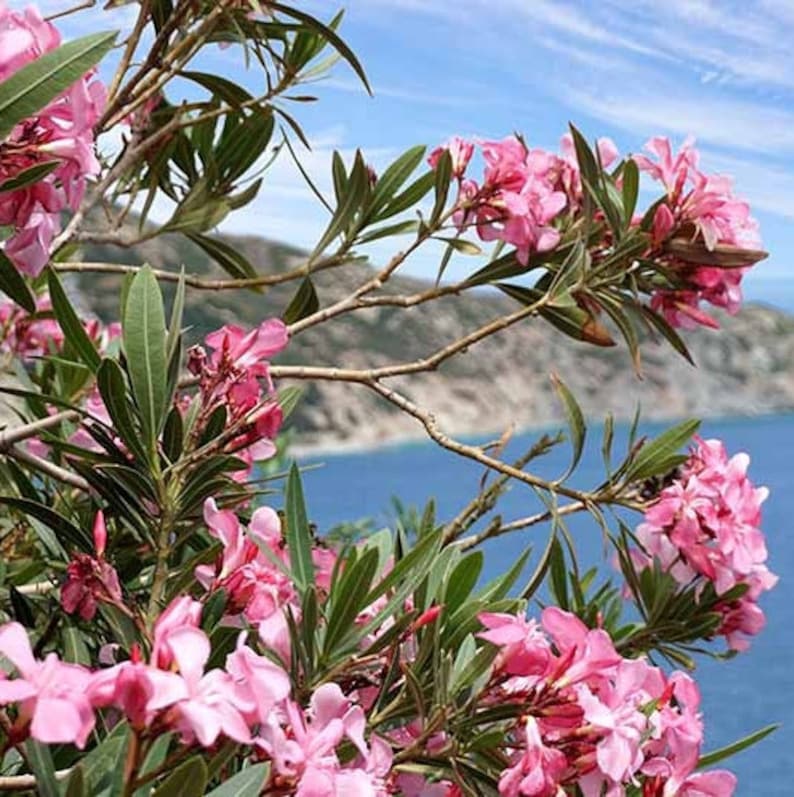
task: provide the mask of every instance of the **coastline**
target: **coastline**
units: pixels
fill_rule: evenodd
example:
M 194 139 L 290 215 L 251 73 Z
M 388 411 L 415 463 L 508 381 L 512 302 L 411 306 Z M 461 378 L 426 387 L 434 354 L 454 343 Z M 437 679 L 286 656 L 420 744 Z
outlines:
M 331 457 L 361 455 L 433 443 L 426 433 L 418 429 L 415 434 L 395 434 L 378 441 L 364 439 L 356 440 L 342 440 L 329 435 L 316 435 L 316 442 L 290 444 L 288 454 L 297 460 L 303 460 L 314 457 Z M 758 420 L 790 417 L 794 418 L 794 407 L 787 410 L 772 412 L 750 412 L 742 414 L 733 413 L 705 415 L 698 416 L 704 422 L 750 422 Z M 512 432 L 512 437 L 558 431 L 565 428 L 564 418 L 556 421 L 518 426 Z M 494 438 L 504 433 L 503 429 L 484 429 L 478 433 L 469 432 L 456 435 L 461 441 L 471 444 Z M 671 425 L 688 419 L 683 415 L 667 415 L 657 412 L 649 412 L 640 419 L 646 423 Z M 600 427 L 604 417 L 586 416 L 585 419 L 589 427 L 596 424 Z M 615 416 L 616 424 L 628 424 L 632 419 L 628 416 Z M 300 432 L 296 430 L 296 436 L 300 437 Z

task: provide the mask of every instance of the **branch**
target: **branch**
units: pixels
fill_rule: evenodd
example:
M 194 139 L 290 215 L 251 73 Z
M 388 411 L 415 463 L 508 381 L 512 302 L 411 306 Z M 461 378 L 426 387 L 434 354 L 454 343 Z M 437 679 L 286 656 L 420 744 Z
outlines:
M 550 520 L 556 516 L 563 516 L 576 513 L 587 509 L 594 504 L 615 501 L 615 496 L 608 497 L 594 492 L 586 501 L 582 500 L 574 501 L 559 508 L 554 512 L 548 510 L 504 524 L 497 517 L 481 532 L 462 539 L 458 543 L 463 551 L 477 546 L 489 539 L 495 538 L 507 533 L 524 529 Z
M 442 432 L 433 414 L 419 407 L 403 395 L 377 381 L 371 381 L 366 384 L 387 400 L 422 423 L 429 436 L 442 447 L 459 455 L 476 461 L 493 470 L 531 486 L 553 493 L 564 495 L 587 504 L 591 504 L 591 497 L 588 493 L 545 480 L 488 455 L 479 447 L 461 443 Z
M 88 493 L 90 486 L 87 481 L 78 475 L 71 472 L 46 460 L 34 455 L 23 449 L 11 446 L 5 452 L 7 456 L 27 465 L 38 472 Z
M 185 285 L 200 290 L 229 290 L 270 286 L 293 281 L 307 276 L 312 273 L 353 262 L 352 258 L 334 255 L 311 266 L 307 260 L 300 266 L 287 272 L 240 279 L 214 279 L 204 278 L 194 274 L 185 276 Z M 102 262 L 69 261 L 51 264 L 52 268 L 61 273 L 102 273 L 122 275 L 133 274 L 140 270 L 141 266 Z M 117 234 L 112 233 L 87 233 L 75 235 L 76 240 L 116 244 L 122 246 L 131 246 L 139 241 L 126 240 L 121 233 Z M 180 273 L 156 269 L 152 271 L 155 277 L 164 282 L 180 282 Z
M 11 791 L 27 791 L 36 789 L 37 785 L 37 781 L 35 775 L 27 775 L 7 776 L 0 776 L 0 792 Z M 55 778 L 58 780 L 64 780 L 71 774 L 71 768 L 55 771 Z
M 73 410 L 69 410 L 54 414 L 27 424 L 13 427 L 0 433 L 0 452 L 6 452 L 12 445 L 35 436 L 63 422 L 77 420 L 81 414 Z

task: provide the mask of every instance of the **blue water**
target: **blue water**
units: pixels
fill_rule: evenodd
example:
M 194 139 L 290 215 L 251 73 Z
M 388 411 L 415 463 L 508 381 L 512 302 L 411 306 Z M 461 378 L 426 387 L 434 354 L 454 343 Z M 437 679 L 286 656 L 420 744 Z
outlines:
M 794 752 L 794 540 L 789 533 L 794 515 L 794 415 L 706 422 L 701 429 L 702 436 L 723 438 L 731 454 L 743 449 L 752 455 L 751 479 L 770 488 L 771 495 L 764 507 L 764 526 L 770 551 L 770 569 L 782 577 L 778 586 L 761 600 L 769 622 L 765 630 L 753 642 L 750 650 L 728 663 L 701 658 L 696 675 L 702 692 L 707 751 L 722 746 L 771 722 L 783 723 L 779 730 L 756 746 L 733 757 L 727 765 L 740 777 L 739 795 L 792 795 L 794 788 L 789 781 Z M 440 520 L 453 516 L 475 494 L 482 468 L 428 443 L 383 448 L 375 452 L 304 458 L 302 465 L 323 463 L 323 467 L 305 473 L 305 486 L 311 516 L 323 531 L 338 523 L 373 517 L 380 528 L 392 521 L 391 498 L 397 495 L 403 503 L 421 506 L 434 496 Z M 493 541 L 486 548 L 486 577 L 505 571 L 527 544 L 534 543 L 538 554 L 546 537 L 541 526 Z M 585 516 L 570 521 L 582 562 L 596 562 L 604 552 L 597 526 Z M 582 487 L 594 487 L 604 475 L 598 428 L 594 427 L 574 483 Z M 529 487 L 513 485 L 498 507 L 506 521 L 539 511 Z M 535 471 L 546 476 L 559 476 L 566 468 L 568 452 L 564 444 L 536 463 Z M 507 452 L 516 454 L 531 444 L 535 434 L 515 439 Z M 616 433 L 615 452 L 619 452 L 625 429 Z M 653 435 L 660 427 L 647 424 L 642 431 Z

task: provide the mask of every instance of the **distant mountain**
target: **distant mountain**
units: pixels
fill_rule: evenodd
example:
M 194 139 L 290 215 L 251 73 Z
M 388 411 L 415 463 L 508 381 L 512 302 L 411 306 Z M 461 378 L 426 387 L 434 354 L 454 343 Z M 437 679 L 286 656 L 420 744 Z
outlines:
M 547 374 L 555 370 L 576 394 L 586 414 L 600 419 L 609 409 L 619 418 L 630 417 L 639 398 L 646 418 L 748 415 L 794 410 L 794 317 L 773 309 L 751 304 L 736 317 L 721 317 L 722 331 L 699 330 L 684 335 L 699 368 L 693 368 L 667 345 L 647 340 L 643 345 L 643 380 L 634 375 L 625 345 L 603 350 L 568 339 L 544 322 L 530 319 L 480 344 L 444 364 L 437 373 L 419 375 L 395 384 L 434 413 L 445 430 L 456 435 L 498 434 L 513 422 L 519 427 L 543 426 L 561 417 Z M 408 309 L 381 307 L 348 314 L 296 336 L 277 362 L 348 367 L 376 366 L 419 358 L 517 306 L 506 296 L 483 290 Z M 293 420 L 301 447 L 365 446 L 421 435 L 418 424 L 363 387 L 339 383 L 309 384 Z M 189 290 L 185 316 L 192 340 L 230 321 L 248 327 L 283 311 L 296 287 L 293 283 L 263 292 Z M 223 276 L 204 252 L 181 236 L 165 235 L 129 249 L 95 245 L 83 247 L 85 260 L 139 263 L 175 270 L 184 264 L 188 274 Z M 225 241 L 244 254 L 260 273 L 283 270 L 301 258 L 300 250 L 255 237 L 225 236 Z M 118 317 L 118 276 L 81 273 L 73 284 L 84 307 L 107 319 Z M 322 307 L 344 296 L 371 273 L 369 266 L 358 264 L 320 272 L 314 278 Z M 419 291 L 428 284 L 415 279 L 395 278 L 388 289 L 402 293 Z

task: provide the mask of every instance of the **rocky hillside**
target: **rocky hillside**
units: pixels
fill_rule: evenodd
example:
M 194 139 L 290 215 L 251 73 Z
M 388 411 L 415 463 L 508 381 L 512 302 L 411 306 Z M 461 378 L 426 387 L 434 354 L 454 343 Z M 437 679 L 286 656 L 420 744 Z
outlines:
M 599 418 L 610 408 L 619 418 L 632 415 L 637 400 L 641 400 L 645 417 L 745 415 L 794 410 L 794 317 L 762 306 L 747 306 L 737 318 L 722 318 L 722 332 L 703 330 L 685 336 L 698 367 L 694 369 L 668 346 L 649 340 L 643 344 L 643 380 L 634 375 L 625 346 L 602 350 L 570 340 L 543 322 L 528 321 L 482 343 L 445 364 L 437 373 L 416 376 L 402 386 L 413 399 L 433 410 L 445 430 L 458 436 L 497 433 L 513 423 L 520 427 L 544 425 L 559 418 L 559 409 L 547 376 L 554 369 L 575 392 L 586 414 Z M 414 359 L 429 353 L 496 316 L 515 309 L 512 299 L 484 291 L 409 309 L 378 308 L 347 315 L 297 336 L 278 362 L 360 367 Z M 302 446 L 363 446 L 420 435 L 419 426 L 363 387 L 348 384 L 322 383 L 308 385 L 294 420 Z M 294 287 L 277 287 L 265 293 L 189 291 L 186 317 L 192 339 L 229 321 L 249 326 L 284 310 Z M 175 270 L 183 263 L 189 273 L 219 274 L 204 252 L 179 236 L 162 236 L 128 251 L 99 245 L 85 248 L 84 259 L 139 263 Z M 117 317 L 118 277 L 92 274 L 80 276 L 74 285 L 85 307 L 107 318 Z M 296 250 L 253 237 L 231 237 L 226 240 L 245 254 L 260 273 L 285 268 L 301 254 Z M 316 285 L 322 306 L 336 300 L 364 278 L 368 267 L 360 264 L 317 274 Z M 415 280 L 395 279 L 392 290 L 414 292 L 425 284 Z

